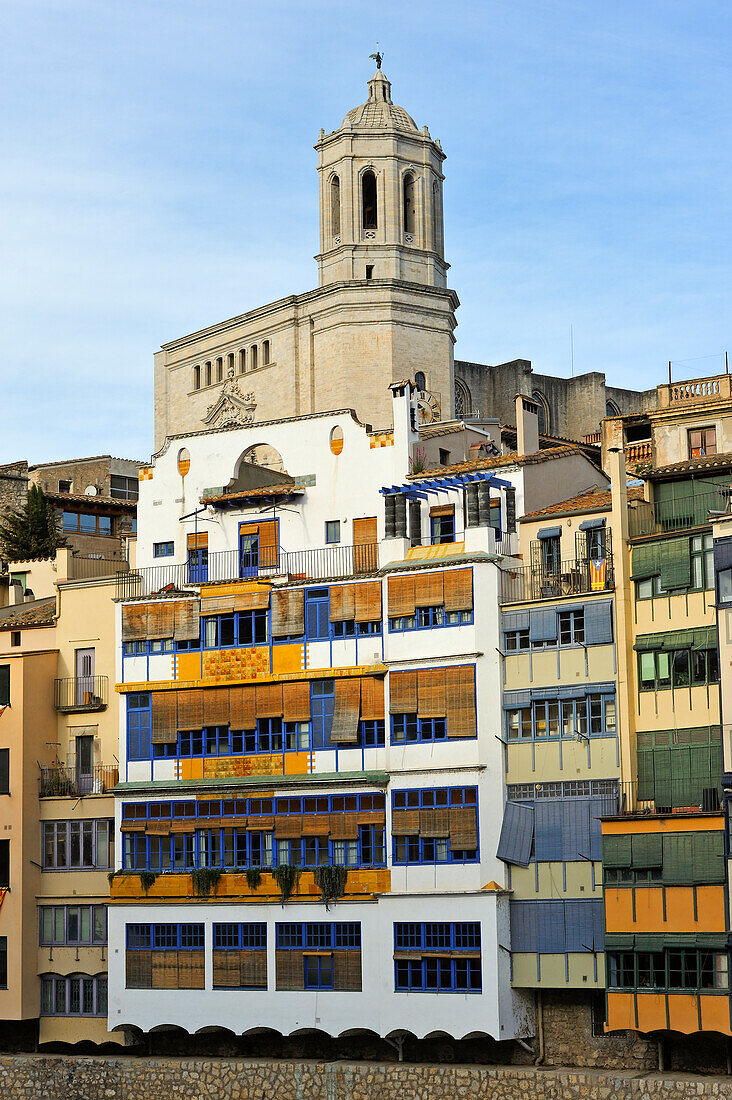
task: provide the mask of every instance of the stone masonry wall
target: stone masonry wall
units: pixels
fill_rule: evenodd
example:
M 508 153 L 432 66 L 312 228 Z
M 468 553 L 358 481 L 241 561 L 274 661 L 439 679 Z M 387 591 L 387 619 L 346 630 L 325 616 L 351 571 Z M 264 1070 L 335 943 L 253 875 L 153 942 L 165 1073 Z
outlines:
M 80 1057 L 41 1055 L 9 1056 L 0 1057 L 0 1096 L 53 1100 L 228 1100 L 456 1100 L 484 1097 L 497 1100 L 642 1100 L 658 1097 L 664 1100 L 691 1100 L 700 1096 L 732 1098 L 732 1078 L 711 1077 L 699 1078 L 673 1074 L 493 1066 L 333 1062 L 145 1059 L 128 1057 Z

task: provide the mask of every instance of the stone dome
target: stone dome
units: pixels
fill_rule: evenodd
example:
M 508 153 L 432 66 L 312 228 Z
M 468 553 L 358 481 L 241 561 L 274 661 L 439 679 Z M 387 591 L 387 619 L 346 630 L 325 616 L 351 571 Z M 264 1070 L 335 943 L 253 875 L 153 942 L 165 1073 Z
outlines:
M 348 127 L 374 129 L 394 129 L 405 131 L 418 132 L 418 127 L 409 114 L 401 107 L 394 104 L 391 98 L 391 85 L 384 73 L 378 70 L 368 82 L 369 96 L 366 102 L 350 110 L 344 118 L 341 128 Z

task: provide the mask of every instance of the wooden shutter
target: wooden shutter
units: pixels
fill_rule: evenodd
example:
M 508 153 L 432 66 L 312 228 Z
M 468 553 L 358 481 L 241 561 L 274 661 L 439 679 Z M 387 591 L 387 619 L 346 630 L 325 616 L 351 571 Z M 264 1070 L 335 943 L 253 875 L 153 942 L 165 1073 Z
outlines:
M 361 677 L 361 719 L 365 721 L 372 721 L 383 720 L 385 716 L 384 693 L 384 679 L 373 677 Z
M 424 607 L 443 606 L 444 600 L 444 588 L 443 581 L 444 573 L 442 571 L 431 573 L 423 573 L 415 575 L 415 607 Z
M 152 950 L 126 950 L 126 987 L 130 989 L 147 989 L 152 987 Z
M 283 720 L 287 722 L 301 722 L 310 721 L 311 716 L 310 685 L 308 681 L 283 682 Z
M 203 691 L 199 689 L 183 689 L 178 691 L 178 728 L 185 730 L 191 729 L 195 730 L 203 728 Z
M 445 682 L 447 711 L 446 717 L 447 737 L 474 737 L 477 733 L 477 724 L 475 690 L 475 666 L 459 666 L 445 669 Z
M 139 641 L 147 638 L 148 604 L 144 603 L 122 605 L 122 641 Z
M 444 571 L 444 607 L 446 612 L 466 611 L 473 610 L 472 570 L 467 568 Z
M 415 579 L 413 575 L 407 576 L 389 577 L 387 582 L 388 590 L 388 614 L 390 618 L 412 616 L 415 612 Z
M 330 839 L 334 841 L 339 840 L 354 840 L 358 839 L 358 819 L 356 814 L 352 813 L 334 813 L 330 815 Z
M 334 690 L 334 712 L 331 733 L 331 740 L 337 744 L 357 744 L 358 736 L 360 709 L 360 678 L 356 677 L 335 679 Z
M 396 836 L 419 835 L 420 827 L 420 811 L 417 809 L 409 809 L 407 810 L 394 810 L 392 814 L 392 833 Z
M 175 602 L 175 631 L 174 636 L 176 641 L 196 640 L 200 633 L 200 612 L 201 604 L 199 599 Z
M 277 568 L 279 559 L 278 536 L 278 521 L 272 520 L 259 523 L 259 552 L 258 565 L 263 568 Z
M 283 713 L 283 692 L 281 683 L 256 684 L 256 712 L 257 718 L 282 717 Z
M 277 815 L 274 820 L 274 834 L 277 839 L 299 839 L 303 834 L 303 820 L 302 815 Z
M 417 674 L 416 670 L 389 672 L 390 714 L 417 713 Z
M 444 505 L 434 506 L 430 508 L 430 517 L 454 516 L 455 510 L 455 506 L 451 504 L 452 505 Z
M 203 691 L 203 726 L 228 726 L 230 718 L 229 699 L 229 688 L 208 688 Z
M 354 606 L 355 612 L 354 617 L 356 622 L 367 622 L 380 621 L 382 613 L 381 588 L 381 581 L 371 581 L 354 585 Z
M 246 826 L 247 830 L 262 832 L 271 832 L 274 828 L 274 816 L 266 815 L 255 815 L 247 818 L 247 822 Z
M 445 669 L 419 669 L 417 673 L 418 689 L 418 715 L 422 718 L 442 718 L 446 716 L 447 710 L 446 696 Z
M 328 836 L 330 831 L 330 816 L 327 814 L 312 814 L 303 816 L 303 824 L 302 828 L 303 836 Z
M 206 549 L 208 546 L 208 532 L 198 532 L 196 533 L 189 533 L 187 536 L 187 549 Z
M 171 832 L 171 820 L 153 819 L 155 820 L 148 820 L 145 825 L 145 831 L 147 835 L 153 835 L 168 836 Z
M 304 990 L 304 959 L 302 950 L 276 949 L 275 954 L 276 986 L 277 990 Z
M 231 728 L 237 730 L 251 730 L 256 729 L 256 709 L 255 686 L 233 686 L 229 690 L 229 720 Z
M 361 976 L 361 950 L 336 949 L 333 953 L 333 990 L 350 991 L 360 991 L 362 987 Z
M 266 950 L 245 949 L 235 953 L 239 962 L 239 983 L 241 987 L 267 988 L 267 954 Z
M 329 595 L 329 618 L 330 622 L 353 620 L 355 615 L 355 597 L 353 584 L 330 586 Z
M 419 811 L 419 835 L 423 837 L 432 838 L 445 838 L 450 835 L 449 818 L 449 810 L 446 808 L 423 809 Z
M 275 637 L 280 637 L 288 635 L 298 636 L 304 634 L 304 589 L 273 589 L 271 594 L 272 600 L 271 633 Z
M 451 850 L 472 850 L 478 848 L 477 809 L 473 806 L 454 806 L 449 809 L 450 844 Z
M 249 591 L 234 596 L 234 610 L 239 611 L 268 609 L 270 602 L 270 588 L 257 587 Z
M 156 743 L 170 743 L 177 742 L 177 692 L 173 691 L 153 692 L 151 699 L 151 742 Z
M 354 544 L 354 573 L 361 574 L 375 571 L 378 566 L 377 523 L 377 517 L 364 517 L 353 520 Z
M 169 600 L 151 604 L 148 607 L 147 637 L 151 639 L 173 638 L 175 631 L 175 616 L 176 602 Z

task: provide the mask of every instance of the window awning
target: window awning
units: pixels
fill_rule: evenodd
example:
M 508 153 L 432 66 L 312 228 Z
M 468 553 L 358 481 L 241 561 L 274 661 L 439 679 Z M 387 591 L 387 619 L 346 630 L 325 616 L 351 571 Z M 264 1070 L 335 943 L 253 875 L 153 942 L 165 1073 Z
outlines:
M 553 526 L 555 527 L 542 528 L 537 533 L 537 538 L 542 540 L 561 536 L 561 526 Z
M 461 489 L 472 483 L 483 482 L 496 489 L 509 489 L 514 487 L 510 482 L 497 478 L 486 472 L 479 472 L 468 474 L 457 474 L 431 478 L 399 485 L 384 486 L 379 490 L 382 495 L 402 494 L 409 499 L 428 499 L 428 495 L 444 493 L 456 488 Z
M 579 525 L 579 530 L 584 531 L 606 527 L 606 522 L 605 518 L 598 517 L 596 518 L 584 521 Z

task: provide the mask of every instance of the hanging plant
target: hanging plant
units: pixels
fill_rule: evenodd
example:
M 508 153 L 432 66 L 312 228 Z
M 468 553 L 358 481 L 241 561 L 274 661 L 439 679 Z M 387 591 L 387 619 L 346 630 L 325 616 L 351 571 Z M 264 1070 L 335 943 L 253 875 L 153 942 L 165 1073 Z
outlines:
M 113 882 L 115 878 L 124 874 L 123 870 L 114 870 L 109 872 L 107 876 L 110 888 L 112 887 Z
M 146 895 L 154 883 L 157 876 L 155 872 L 149 871 L 139 871 L 139 877 L 142 888 Z
M 196 896 L 207 897 L 215 890 L 221 876 L 222 872 L 220 868 L 205 868 L 198 868 L 192 871 L 192 881 L 193 891 Z
M 245 873 L 246 880 L 248 887 L 252 890 L 257 890 L 262 881 L 262 875 L 259 868 L 248 868 Z
M 279 888 L 280 892 L 281 902 L 283 906 L 290 898 L 295 893 L 300 873 L 298 868 L 287 865 L 281 865 L 274 868 L 272 873 L 273 877 Z
M 343 896 L 345 890 L 348 874 L 347 867 L 327 865 L 316 867 L 314 871 L 314 882 L 321 892 L 322 900 L 325 904 L 326 911 L 329 911 L 329 903 Z

